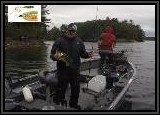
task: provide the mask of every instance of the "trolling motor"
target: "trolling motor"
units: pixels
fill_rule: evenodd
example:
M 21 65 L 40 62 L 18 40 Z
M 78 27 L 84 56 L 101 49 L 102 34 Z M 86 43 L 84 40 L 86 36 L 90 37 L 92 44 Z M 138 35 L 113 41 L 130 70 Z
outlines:
M 40 72 L 39 75 L 39 80 L 41 83 L 46 85 L 46 95 L 47 105 L 42 108 L 42 110 L 55 110 L 55 107 L 51 105 L 49 105 L 51 99 L 49 98 L 54 95 L 55 96 L 57 96 L 58 81 L 56 71 L 50 71 L 44 70 Z M 53 90 L 55 91 L 51 91 L 51 89 Z M 53 99 L 54 101 L 54 98 Z
M 57 87 L 58 86 L 58 82 L 57 75 L 55 71 L 50 71 L 44 70 L 40 72 L 39 75 L 39 79 L 42 84 L 45 84 L 51 86 L 49 85 L 53 85 L 53 87 Z

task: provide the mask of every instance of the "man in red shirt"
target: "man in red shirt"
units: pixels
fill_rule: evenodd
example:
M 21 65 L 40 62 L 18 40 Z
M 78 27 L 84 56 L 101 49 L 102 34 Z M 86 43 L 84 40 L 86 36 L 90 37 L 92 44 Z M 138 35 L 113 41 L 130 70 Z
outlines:
M 106 64 L 112 63 L 112 58 L 113 48 L 116 42 L 116 38 L 114 34 L 113 33 L 113 28 L 111 26 L 107 26 L 104 30 L 102 34 L 100 36 L 98 44 L 100 57 L 100 69 L 103 68 L 104 65 L 103 65 L 106 60 Z

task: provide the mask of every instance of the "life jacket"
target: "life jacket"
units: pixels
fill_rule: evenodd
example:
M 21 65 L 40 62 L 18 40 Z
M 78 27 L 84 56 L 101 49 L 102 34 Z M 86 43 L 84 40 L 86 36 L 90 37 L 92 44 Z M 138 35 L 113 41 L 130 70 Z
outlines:
M 113 50 L 113 45 L 116 41 L 116 38 L 114 34 L 113 33 L 113 29 L 111 27 L 107 27 L 101 35 L 100 38 L 99 49 L 102 50 Z

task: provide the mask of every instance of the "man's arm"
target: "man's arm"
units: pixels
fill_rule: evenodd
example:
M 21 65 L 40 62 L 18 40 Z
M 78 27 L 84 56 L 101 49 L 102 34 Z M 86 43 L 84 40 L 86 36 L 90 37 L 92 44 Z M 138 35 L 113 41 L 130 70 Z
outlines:
M 102 38 L 103 34 L 101 34 L 98 40 L 98 48 L 99 46 L 100 44 L 101 46 Z
M 58 57 L 57 52 L 60 46 L 59 47 L 60 43 L 61 42 L 57 41 L 53 44 L 51 51 L 51 53 L 50 58 L 54 61 L 58 61 Z
M 80 56 L 83 58 L 89 58 L 93 56 L 93 52 L 88 52 L 86 51 L 84 43 L 81 41 L 81 45 L 80 43 L 81 47 L 80 52 Z

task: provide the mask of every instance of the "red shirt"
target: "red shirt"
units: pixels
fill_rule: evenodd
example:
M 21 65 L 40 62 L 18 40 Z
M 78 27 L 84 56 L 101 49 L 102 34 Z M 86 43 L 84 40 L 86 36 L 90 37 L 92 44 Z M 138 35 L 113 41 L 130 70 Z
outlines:
M 113 30 L 110 28 L 108 28 L 101 34 L 100 39 L 99 49 L 102 50 L 113 50 L 113 44 L 115 44 L 116 40 L 115 34 L 114 36 L 113 34 Z

